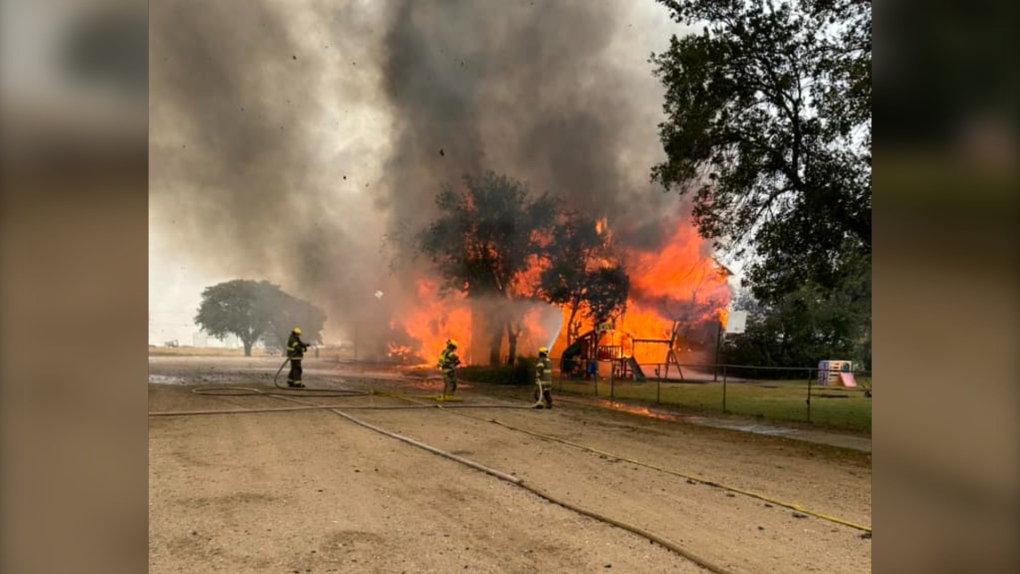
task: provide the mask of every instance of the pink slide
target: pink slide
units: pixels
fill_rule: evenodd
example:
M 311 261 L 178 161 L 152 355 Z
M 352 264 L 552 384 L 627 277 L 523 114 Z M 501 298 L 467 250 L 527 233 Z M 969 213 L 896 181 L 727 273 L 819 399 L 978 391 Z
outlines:
M 844 387 L 857 387 L 854 377 L 852 373 L 844 372 L 840 372 L 840 380 Z

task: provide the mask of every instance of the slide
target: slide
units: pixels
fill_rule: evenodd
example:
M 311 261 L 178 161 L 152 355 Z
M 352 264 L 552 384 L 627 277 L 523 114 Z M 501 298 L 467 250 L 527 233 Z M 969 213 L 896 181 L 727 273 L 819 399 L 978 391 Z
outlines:
M 852 388 L 857 387 L 856 382 L 852 373 L 846 372 L 839 373 L 841 382 L 844 387 Z
M 640 366 L 633 357 L 628 358 L 628 363 L 631 369 L 634 376 L 634 380 L 638 382 L 643 382 L 647 380 L 647 378 L 643 372 L 642 368 Z

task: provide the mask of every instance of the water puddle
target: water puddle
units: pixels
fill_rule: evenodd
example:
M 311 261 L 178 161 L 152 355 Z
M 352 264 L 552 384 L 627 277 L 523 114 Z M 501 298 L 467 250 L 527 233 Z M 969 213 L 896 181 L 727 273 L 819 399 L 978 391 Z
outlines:
M 178 377 L 154 374 L 149 374 L 148 381 L 151 384 L 182 385 L 186 383 L 185 379 Z
M 603 399 L 599 399 L 594 401 L 590 400 L 584 402 L 617 411 L 629 413 L 656 419 L 739 431 L 776 436 L 788 435 L 795 432 L 795 429 L 786 428 L 762 424 L 745 424 L 708 417 L 695 415 L 685 415 L 657 410 L 652 408 L 639 406 Z

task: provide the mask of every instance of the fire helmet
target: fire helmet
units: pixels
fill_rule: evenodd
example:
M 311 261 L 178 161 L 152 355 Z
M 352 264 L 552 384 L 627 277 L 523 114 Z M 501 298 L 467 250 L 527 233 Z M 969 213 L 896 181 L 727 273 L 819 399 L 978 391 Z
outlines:
M 458 346 L 456 340 L 450 339 L 447 341 L 447 345 L 452 348 L 457 348 Z
M 293 333 L 299 335 L 301 334 L 301 329 L 297 327 L 296 326 L 293 330 Z
M 547 355 L 549 351 L 548 348 L 544 347 L 540 347 L 538 350 L 539 355 Z

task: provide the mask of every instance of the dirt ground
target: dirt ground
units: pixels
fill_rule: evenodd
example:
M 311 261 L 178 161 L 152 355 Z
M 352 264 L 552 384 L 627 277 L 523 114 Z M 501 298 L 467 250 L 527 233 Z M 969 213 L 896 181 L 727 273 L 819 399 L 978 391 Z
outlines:
M 571 572 L 705 572 L 692 562 L 627 531 L 584 516 L 489 475 L 357 425 L 327 410 L 149 418 L 150 572 L 319 572 L 410 573 L 455 572 L 528 573 Z M 799 572 L 856 573 L 871 571 L 871 540 L 853 528 L 811 516 L 800 517 L 787 508 L 510 429 L 458 413 L 509 424 L 776 499 L 859 524 L 871 525 L 871 455 L 778 438 L 682 424 L 563 402 L 553 411 L 496 409 L 346 410 L 364 421 L 515 476 L 563 500 L 652 532 L 734 572 Z M 150 358 L 149 412 L 295 406 L 270 396 L 214 397 L 193 394 L 195 386 L 270 386 L 279 359 L 155 357 Z M 418 395 L 435 393 L 436 385 L 386 369 L 307 361 L 304 377 L 309 387 L 383 390 Z M 464 404 L 524 405 L 530 402 L 531 390 L 464 386 L 457 391 Z M 335 405 L 409 405 L 396 397 L 304 398 Z

